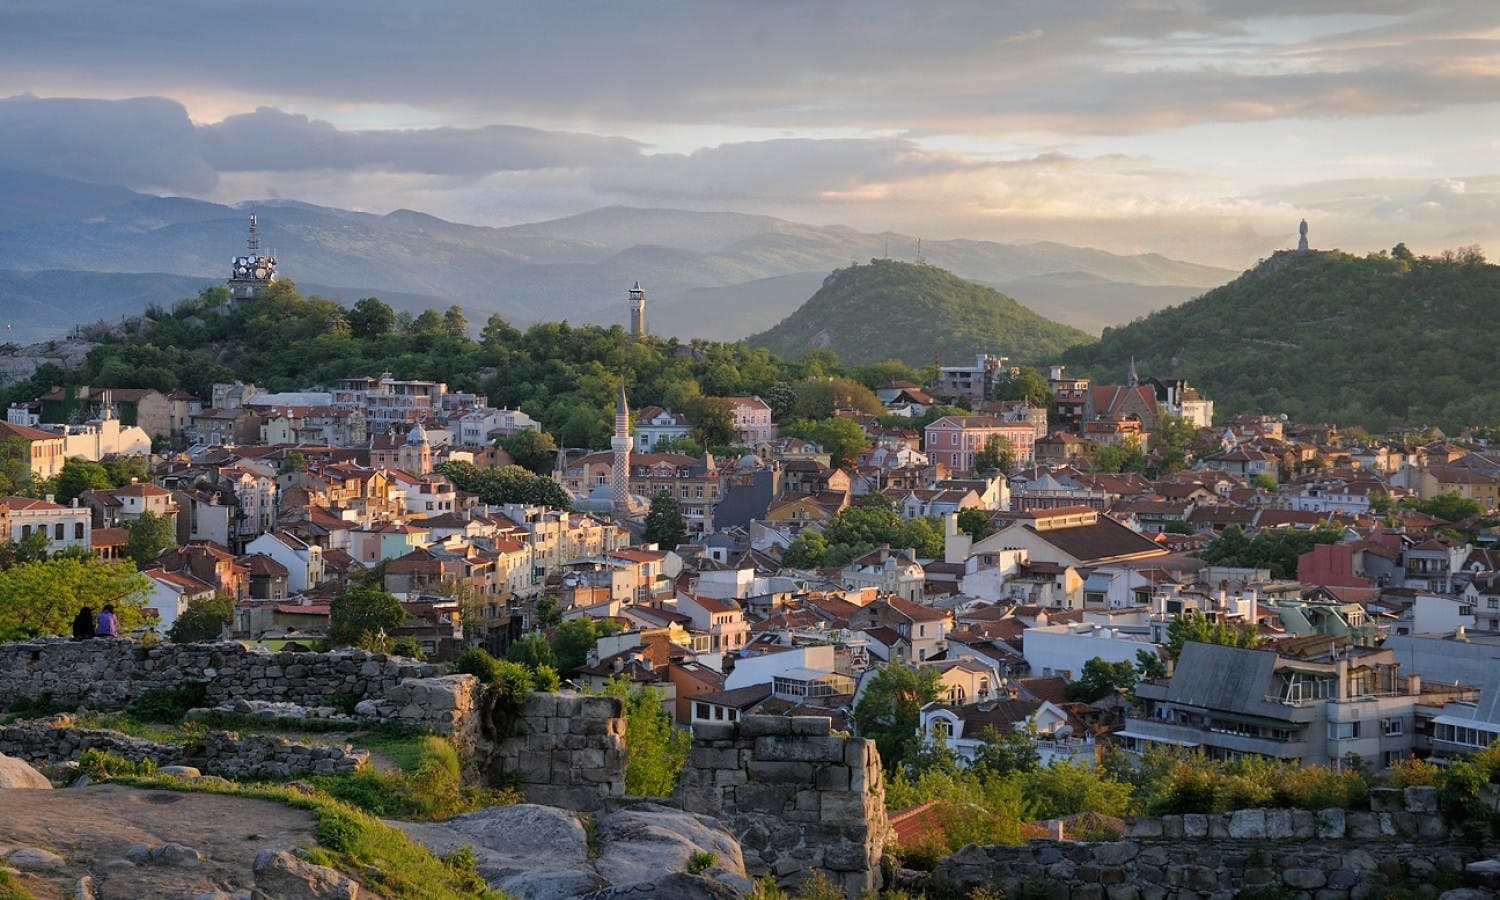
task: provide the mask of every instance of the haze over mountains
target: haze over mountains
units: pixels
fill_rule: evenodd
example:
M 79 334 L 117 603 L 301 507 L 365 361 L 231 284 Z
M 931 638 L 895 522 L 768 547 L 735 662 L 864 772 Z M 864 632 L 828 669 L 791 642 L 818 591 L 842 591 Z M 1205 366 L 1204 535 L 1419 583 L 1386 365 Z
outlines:
M 381 216 L 282 200 L 258 201 L 263 248 L 275 251 L 283 276 L 295 280 L 301 292 L 345 301 L 374 294 L 398 308 L 417 310 L 459 304 L 476 325 L 495 312 L 520 327 L 545 320 L 624 324 L 626 289 L 638 280 L 648 293 L 648 327 L 659 334 L 733 341 L 769 328 L 809 300 L 832 270 L 879 257 L 913 259 L 918 237 L 891 233 L 867 234 L 847 227 L 805 225 L 765 216 L 613 207 L 551 221 L 504 228 L 461 225 L 405 209 Z M 0 211 L 0 307 L 12 341 L 23 342 L 59 336 L 74 325 L 135 314 L 152 302 L 165 305 L 227 277 L 229 259 L 243 251 L 250 205 L 228 206 L 28 174 L 0 173 L 7 204 Z M 995 287 L 1046 317 L 1093 333 L 1203 293 L 1238 273 L 1154 255 L 1127 256 L 1051 243 L 1017 245 L 957 240 L 921 242 L 923 258 L 964 278 Z

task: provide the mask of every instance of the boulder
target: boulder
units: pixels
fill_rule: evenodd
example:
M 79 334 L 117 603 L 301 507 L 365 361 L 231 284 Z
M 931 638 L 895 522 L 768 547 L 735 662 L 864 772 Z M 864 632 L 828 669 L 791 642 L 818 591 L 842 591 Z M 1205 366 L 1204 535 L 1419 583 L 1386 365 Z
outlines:
M 648 881 L 625 885 L 619 885 L 582 895 L 583 900 L 741 900 L 745 894 L 729 884 L 699 875 L 690 875 L 684 872 L 672 872 Z
M 440 856 L 465 843 L 473 848 L 477 871 L 489 886 L 519 900 L 567 900 L 607 886 L 590 863 L 587 836 L 581 820 L 573 812 L 534 804 L 514 804 L 467 813 L 437 824 L 390 822 Z
M 36 769 L 22 760 L 0 754 L 0 789 L 49 789 L 53 787 L 50 781 Z
M 716 861 L 705 874 L 725 873 L 742 877 L 746 875 L 740 844 L 719 820 L 650 803 L 602 816 L 595 831 L 599 854 L 594 867 L 608 883 L 621 887 L 642 882 L 655 882 L 666 873 L 684 873 L 692 853 L 712 853 Z
M 359 884 L 331 868 L 306 862 L 285 851 L 277 852 L 262 850 L 255 857 L 252 867 L 257 890 L 282 900 L 323 900 L 328 897 L 337 900 L 358 900 Z
M 12 867 L 19 870 L 36 872 L 49 871 L 63 871 L 66 867 L 66 861 L 57 854 L 43 849 L 32 847 L 21 847 L 10 852 L 6 859 L 7 863 Z

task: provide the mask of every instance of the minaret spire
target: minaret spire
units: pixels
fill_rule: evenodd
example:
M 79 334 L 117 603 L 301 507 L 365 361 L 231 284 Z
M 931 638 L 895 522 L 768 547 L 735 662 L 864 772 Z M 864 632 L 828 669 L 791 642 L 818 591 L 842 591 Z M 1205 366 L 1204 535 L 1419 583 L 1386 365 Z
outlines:
M 629 487 L 630 453 L 633 442 L 629 432 L 629 413 L 625 390 L 622 382 L 618 392 L 615 413 L 614 432 L 611 441 L 613 456 L 613 509 L 616 516 L 621 517 L 629 512 Z

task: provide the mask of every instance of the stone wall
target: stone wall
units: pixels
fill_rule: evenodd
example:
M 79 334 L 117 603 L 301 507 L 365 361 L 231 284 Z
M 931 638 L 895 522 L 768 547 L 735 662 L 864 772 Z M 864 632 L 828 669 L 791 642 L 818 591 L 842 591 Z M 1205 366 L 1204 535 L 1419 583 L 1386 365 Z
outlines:
M 236 643 L 176 644 L 163 642 L 148 647 L 130 639 L 99 639 L 77 642 L 55 639 L 0 644 L 0 712 L 26 702 L 47 702 L 66 709 L 118 710 L 127 707 L 147 688 L 177 687 L 186 682 L 204 682 L 211 705 L 236 699 L 289 702 L 304 706 L 338 706 L 351 700 L 382 699 L 405 678 L 425 678 L 443 675 L 444 667 L 351 649 L 327 653 L 254 650 Z
M 599 810 L 625 795 L 625 720 L 622 702 L 616 698 L 562 693 L 534 693 L 529 695 L 516 722 L 498 724 L 510 728 L 510 736 L 497 735 L 493 753 L 485 764 L 492 779 L 502 783 L 513 783 L 528 802 L 590 812 Z
M 1252 809 L 1216 814 L 1189 814 L 1127 820 L 1123 841 L 1092 843 L 1036 841 L 1016 846 L 969 846 L 940 863 L 931 880 L 962 891 L 986 885 L 1000 888 L 1006 896 L 1159 900 L 1163 898 L 1235 894 L 1242 891 L 1269 896 L 1314 896 L 1321 900 L 1379 898 L 1402 886 L 1458 885 L 1463 881 L 1466 864 L 1494 857 L 1500 844 L 1465 840 L 1442 821 L 1433 788 L 1407 788 L 1404 793 L 1377 791 L 1372 799 L 1373 811 Z
M 747 872 L 753 877 L 768 874 L 792 885 L 818 868 L 837 880 L 849 896 L 880 887 L 880 862 L 888 832 L 880 762 L 873 741 L 833 734 L 827 717 L 747 716 L 738 724 L 699 724 L 694 731 L 694 742 L 674 799 L 684 808 L 724 820 L 742 844 Z
M 344 746 L 308 745 L 269 735 L 243 735 L 233 732 L 216 731 L 186 745 L 162 744 L 109 730 L 72 727 L 72 716 L 58 716 L 47 719 L 13 723 L 0 729 L 0 755 L 16 757 L 38 766 L 51 766 L 77 760 L 86 749 L 97 749 L 132 761 L 153 760 L 158 766 L 177 765 L 193 766 L 205 773 L 233 779 L 282 779 L 306 775 L 351 773 L 366 761 L 369 753 Z

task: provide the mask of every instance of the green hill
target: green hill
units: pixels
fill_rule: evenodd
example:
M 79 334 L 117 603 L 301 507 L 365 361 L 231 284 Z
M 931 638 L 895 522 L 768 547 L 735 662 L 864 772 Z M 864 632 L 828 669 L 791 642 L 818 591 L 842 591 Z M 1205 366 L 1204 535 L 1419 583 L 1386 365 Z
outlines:
M 1280 252 L 1232 282 L 1187 303 L 1159 311 L 1120 328 L 1106 329 L 1099 343 L 1072 348 L 1062 357 L 1078 374 L 1115 381 L 1134 355 L 1141 373 L 1185 377 L 1215 400 L 1218 417 L 1248 411 L 1286 414 L 1294 420 L 1358 424 L 1375 431 L 1403 425 L 1437 425 L 1446 429 L 1500 423 L 1500 354 L 1494 345 L 1500 317 L 1500 267 L 1487 264 L 1475 250 L 1446 254 L 1441 258 L 1414 258 L 1399 244 L 1395 252 L 1361 258 L 1339 252 Z
M 968 362 L 981 352 L 1003 355 L 1022 363 L 1041 363 L 1055 359 L 1066 347 L 1092 340 L 1085 332 L 1050 321 L 995 290 L 962 279 L 942 269 L 887 260 L 874 260 L 832 272 L 812 298 L 770 330 L 745 339 L 751 347 L 764 347 L 781 357 L 796 358 L 813 349 L 828 349 L 850 364 L 874 363 L 897 358 L 918 367 L 936 358 L 948 363 Z

